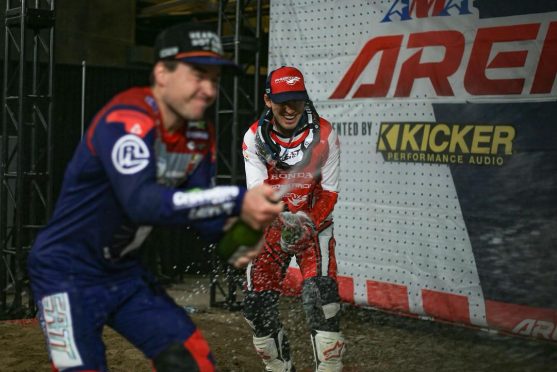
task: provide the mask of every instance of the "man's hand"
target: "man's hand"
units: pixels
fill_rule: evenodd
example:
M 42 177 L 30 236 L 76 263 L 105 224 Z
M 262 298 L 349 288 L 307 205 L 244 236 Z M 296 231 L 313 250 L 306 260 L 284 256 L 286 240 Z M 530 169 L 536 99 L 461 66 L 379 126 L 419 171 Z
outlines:
M 283 209 L 283 203 L 277 200 L 274 189 L 270 185 L 262 184 L 251 189 L 246 192 L 243 202 L 240 217 L 246 224 L 255 230 L 261 231 L 275 219 Z M 236 252 L 228 259 L 228 263 L 237 268 L 244 267 L 259 254 L 263 246 L 263 236 L 257 243 L 252 246 L 244 245 L 240 246 Z M 226 230 L 235 222 L 229 219 Z
M 271 186 L 264 184 L 255 187 L 247 191 L 244 198 L 240 218 L 253 228 L 260 231 L 273 221 L 283 209 L 283 203 L 276 200 L 275 191 Z
M 281 249 L 285 252 L 292 254 L 296 254 L 306 249 L 314 244 L 314 237 L 316 232 L 315 227 L 312 221 L 306 213 L 302 212 L 293 213 L 289 212 L 284 212 L 279 215 L 279 218 L 283 225 L 280 242 Z
M 261 250 L 264 244 L 263 245 L 263 238 L 259 243 L 252 247 L 249 247 L 248 249 L 241 252 L 237 252 L 240 254 L 236 254 L 228 261 L 229 264 L 238 269 L 242 268 L 248 265 L 250 261 L 257 257 Z

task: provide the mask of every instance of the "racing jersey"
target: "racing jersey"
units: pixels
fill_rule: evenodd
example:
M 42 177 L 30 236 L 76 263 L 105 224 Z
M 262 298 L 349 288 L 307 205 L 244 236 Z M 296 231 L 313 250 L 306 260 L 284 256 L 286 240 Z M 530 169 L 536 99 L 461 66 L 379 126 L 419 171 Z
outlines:
M 52 217 L 47 225 L 38 235 L 28 258 L 28 266 L 31 276 L 42 281 L 50 279 L 54 282 L 61 278 L 82 282 L 112 280 L 117 276 L 141 275 L 143 270 L 134 252 L 149 234 L 153 225 L 187 225 L 196 228 L 204 237 L 214 240 L 219 236 L 227 219 L 240 213 L 245 188 L 234 186 L 214 187 L 215 157 L 215 141 L 213 128 L 204 121 L 188 121 L 180 130 L 170 133 L 164 130 L 160 113 L 149 87 L 136 87 L 123 92 L 115 97 L 97 114 L 67 168 L 61 192 Z
M 318 229 L 330 216 L 338 197 L 338 186 L 340 154 L 338 137 L 332 126 L 327 120 L 320 118 L 320 129 L 318 134 L 321 138 L 309 148 L 304 148 L 303 143 L 313 142 L 313 132 L 309 127 L 292 138 L 287 138 L 272 130 L 269 137 L 281 148 L 281 159 L 291 167 L 285 170 L 273 166 L 264 160 L 264 156 L 258 153 L 258 147 L 256 141 L 258 122 L 253 123 L 245 134 L 242 147 L 245 164 L 246 180 L 248 189 L 265 182 L 273 186 L 282 197 L 288 208 L 291 212 L 304 211 L 309 215 Z M 310 156 L 309 160 L 304 161 L 304 155 Z M 303 154 L 307 150 L 310 154 Z

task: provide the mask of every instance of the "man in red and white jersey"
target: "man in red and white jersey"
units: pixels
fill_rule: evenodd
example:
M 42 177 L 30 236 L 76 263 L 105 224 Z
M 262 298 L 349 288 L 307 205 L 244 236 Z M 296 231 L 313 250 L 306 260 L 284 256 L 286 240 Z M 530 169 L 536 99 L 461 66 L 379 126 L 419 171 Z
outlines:
M 333 234 L 332 214 L 338 195 L 339 159 L 340 154 L 338 137 L 328 121 L 319 117 L 307 93 L 302 73 L 294 67 L 283 66 L 269 73 L 264 97 L 266 108 L 259 120 L 251 125 L 244 137 L 243 151 L 248 189 L 264 183 L 272 185 L 288 208 L 265 230 L 265 244 L 260 254 L 248 265 L 244 304 L 244 315 L 254 332 L 253 341 L 257 352 L 264 362 L 267 371 L 294 371 L 290 355 L 289 344 L 279 316 L 277 305 L 286 271 L 294 255 L 303 275 L 302 299 L 308 325 L 311 330 L 311 337 L 317 371 L 341 371 L 345 342 L 339 326 L 340 316 L 340 301 L 336 279 L 335 240 Z

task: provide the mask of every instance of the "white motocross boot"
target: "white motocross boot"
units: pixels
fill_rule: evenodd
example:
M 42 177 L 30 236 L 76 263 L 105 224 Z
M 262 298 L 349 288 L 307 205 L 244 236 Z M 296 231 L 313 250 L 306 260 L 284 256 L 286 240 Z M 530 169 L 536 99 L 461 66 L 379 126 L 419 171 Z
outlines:
M 265 364 L 265 371 L 274 372 L 294 372 L 295 370 L 289 356 L 287 351 L 283 350 L 283 341 L 286 341 L 283 329 L 282 329 L 276 334 L 272 334 L 262 337 L 253 337 L 253 343 L 257 353 Z
M 345 341 L 341 332 L 330 332 L 316 330 L 312 331 L 311 339 L 314 352 L 314 356 L 316 364 L 316 372 L 341 372 L 343 366 L 342 361 L 342 357 L 346 349 Z

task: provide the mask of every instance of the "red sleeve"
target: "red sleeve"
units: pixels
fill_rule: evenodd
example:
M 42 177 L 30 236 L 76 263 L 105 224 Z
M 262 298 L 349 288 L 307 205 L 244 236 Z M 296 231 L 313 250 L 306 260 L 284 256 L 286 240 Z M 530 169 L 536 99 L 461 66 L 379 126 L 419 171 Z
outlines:
M 323 161 L 321 168 L 321 179 L 314 192 L 314 203 L 309 214 L 318 229 L 328 216 L 329 217 L 333 210 L 338 198 L 338 184 L 340 161 L 340 148 L 337 134 L 336 133 L 329 122 L 321 118 L 321 126 L 323 138 L 325 138 L 327 144 L 326 157 Z
M 309 213 L 310 217 L 314 223 L 317 229 L 318 229 L 323 222 L 332 212 L 338 198 L 338 193 L 324 190 L 320 187 L 315 190 L 315 202 Z

